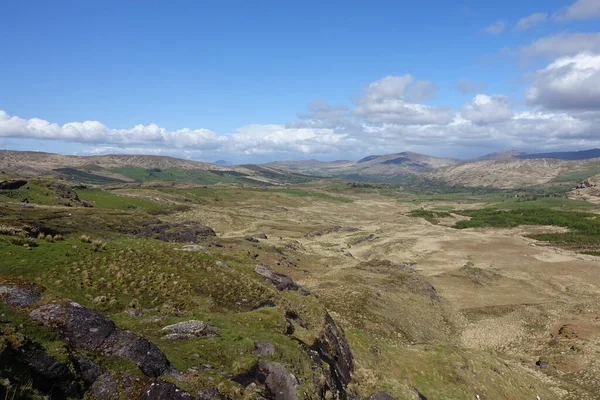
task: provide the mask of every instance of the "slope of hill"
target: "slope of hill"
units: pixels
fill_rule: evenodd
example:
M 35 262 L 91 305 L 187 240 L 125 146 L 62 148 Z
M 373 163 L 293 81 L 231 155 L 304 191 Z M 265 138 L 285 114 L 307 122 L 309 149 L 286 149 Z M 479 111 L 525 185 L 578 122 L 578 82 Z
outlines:
M 580 160 L 596 158 L 600 158 L 600 149 L 591 149 L 587 150 L 580 151 L 562 152 L 540 153 L 527 154 L 523 154 L 515 156 L 515 158 L 524 159 L 535 159 L 544 158 L 566 160 Z
M 540 185 L 554 182 L 558 183 L 573 184 L 580 180 L 600 172 L 600 158 L 596 159 L 569 161 L 554 159 L 504 159 L 472 162 L 439 169 L 429 175 L 430 178 L 437 179 L 452 185 L 474 187 L 478 186 L 500 188 L 516 188 Z
M 22 175 L 58 175 L 73 181 L 89 184 L 108 184 L 134 182 L 161 181 L 180 183 L 212 184 L 221 182 L 232 183 L 276 184 L 306 182 L 316 178 L 306 175 L 302 175 L 272 167 L 259 169 L 239 166 L 219 166 L 213 164 L 164 156 L 144 155 L 69 156 L 39 152 L 27 152 L 0 150 L 0 171 Z
M 477 161 L 481 161 L 501 159 L 514 158 L 520 158 L 520 156 L 531 154 L 530 153 L 514 150 L 509 150 L 507 151 L 503 151 L 491 153 L 486 155 L 469 160 L 470 162 Z
M 265 165 L 288 169 L 292 171 L 328 177 L 337 177 L 357 179 L 389 181 L 394 180 L 400 180 L 408 175 L 415 175 L 433 171 L 438 168 L 459 164 L 459 160 L 448 158 L 439 158 L 411 152 L 403 152 L 389 155 L 371 155 L 355 162 L 344 160 L 329 162 L 323 162 L 314 160 L 300 161 L 280 161 L 266 164 Z

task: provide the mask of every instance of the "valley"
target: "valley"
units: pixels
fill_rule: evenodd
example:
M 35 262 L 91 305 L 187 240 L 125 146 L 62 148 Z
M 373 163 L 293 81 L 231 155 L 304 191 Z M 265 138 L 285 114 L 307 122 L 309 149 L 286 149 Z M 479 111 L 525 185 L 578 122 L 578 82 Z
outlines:
M 418 190 L 405 190 L 386 184 L 312 178 L 309 182 L 270 186 L 242 183 L 221 183 L 210 186 L 161 180 L 89 186 L 40 175 L 26 177 L 23 186 L 0 191 L 0 297 L 2 338 L 0 375 L 5 392 L 17 398 L 71 397 L 110 398 L 120 392 L 135 398 L 231 398 L 335 398 L 404 399 L 579 399 L 597 399 L 600 341 L 600 281 L 597 273 L 600 248 L 600 210 L 597 205 L 562 189 L 554 195 L 520 196 L 521 191 L 426 186 Z M 77 304 L 95 321 L 102 314 L 122 329 L 156 346 L 165 369 L 150 373 L 148 365 L 159 365 L 132 351 L 119 331 L 97 346 L 81 340 L 68 304 Z M 53 365 L 54 376 L 25 356 L 33 346 L 44 354 L 44 361 Z M 165 328 L 180 323 L 202 327 L 180 332 L 166 340 Z M 18 177 L 14 171 L 2 179 L 9 183 Z M 75 386 L 60 385 L 71 378 Z

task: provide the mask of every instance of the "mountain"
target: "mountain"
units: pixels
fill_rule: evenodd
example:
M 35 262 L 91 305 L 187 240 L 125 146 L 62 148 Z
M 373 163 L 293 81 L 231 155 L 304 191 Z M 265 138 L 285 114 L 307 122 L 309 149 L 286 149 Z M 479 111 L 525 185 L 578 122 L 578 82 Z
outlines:
M 587 150 L 579 151 L 562 152 L 540 153 L 528 154 L 524 154 L 518 155 L 514 158 L 527 159 L 535 159 L 544 158 L 566 160 L 580 160 L 596 158 L 600 158 L 600 149 L 591 149 Z
M 517 158 L 524 155 L 530 154 L 530 153 L 514 150 L 509 150 L 507 151 L 503 151 L 491 153 L 486 155 L 469 160 L 470 162 L 477 161 L 481 161 L 512 158 Z
M 264 165 L 287 169 L 291 171 L 327 177 L 334 177 L 382 181 L 398 181 L 408 176 L 431 172 L 439 168 L 458 164 L 460 160 L 449 158 L 441 158 L 410 152 L 403 152 L 386 155 L 371 155 L 356 161 L 341 160 L 330 162 L 324 162 L 315 160 L 295 161 L 280 161 L 269 163 Z
M 213 164 L 222 166 L 226 166 L 231 165 L 231 163 L 225 160 L 218 160 L 213 163 Z

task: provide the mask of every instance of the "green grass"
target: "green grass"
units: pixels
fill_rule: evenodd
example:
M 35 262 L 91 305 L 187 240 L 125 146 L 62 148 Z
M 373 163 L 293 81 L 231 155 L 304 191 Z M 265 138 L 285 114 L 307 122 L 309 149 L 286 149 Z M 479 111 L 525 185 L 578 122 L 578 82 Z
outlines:
M 72 168 L 61 168 L 53 170 L 60 173 L 67 179 L 71 181 L 80 182 L 88 184 L 103 185 L 107 184 L 122 183 L 126 181 L 118 179 L 103 176 L 94 174 L 84 171 Z M 102 170 L 101 168 L 98 170 Z
M 443 211 L 436 211 L 420 209 L 418 210 L 412 210 L 408 215 L 412 217 L 420 217 L 425 219 L 431 223 L 435 224 L 439 223 L 438 218 L 451 217 L 450 213 Z
M 20 202 L 26 199 L 30 204 L 49 205 L 57 205 L 65 202 L 65 199 L 61 199 L 57 198 L 56 193 L 49 185 L 48 183 L 40 180 L 30 180 L 28 184 L 16 190 L 6 190 L 0 191 L 0 203 L 5 202 Z
M 112 171 L 128 177 L 138 182 L 145 182 L 158 180 L 179 183 L 192 183 L 204 185 L 212 185 L 218 183 L 235 183 L 258 184 L 256 180 L 249 179 L 243 174 L 233 171 L 214 171 L 188 170 L 176 168 L 170 168 L 162 170 L 158 169 L 146 169 L 138 167 L 121 167 L 112 169 Z
M 77 191 L 78 195 L 82 200 L 86 200 L 92 202 L 95 207 L 114 209 L 119 209 L 123 210 L 128 209 L 140 209 L 149 213 L 156 213 L 169 208 L 169 206 L 142 199 L 131 197 L 120 196 L 104 190 L 96 189 L 83 189 Z
M 566 175 L 558 176 L 552 180 L 552 182 L 559 183 L 571 183 L 573 184 L 578 183 L 590 177 L 600 173 L 600 170 L 596 169 L 594 170 L 590 170 L 574 172 Z
M 558 226 L 567 228 L 571 231 L 564 233 L 553 233 L 528 235 L 532 238 L 582 251 L 592 252 L 600 250 L 600 217 L 596 214 L 571 211 L 564 211 L 547 208 L 523 208 L 507 210 L 487 209 L 464 211 L 457 212 L 463 215 L 471 217 L 471 219 L 457 222 L 454 226 L 459 229 L 478 227 L 497 227 L 512 228 L 521 225 L 541 225 Z

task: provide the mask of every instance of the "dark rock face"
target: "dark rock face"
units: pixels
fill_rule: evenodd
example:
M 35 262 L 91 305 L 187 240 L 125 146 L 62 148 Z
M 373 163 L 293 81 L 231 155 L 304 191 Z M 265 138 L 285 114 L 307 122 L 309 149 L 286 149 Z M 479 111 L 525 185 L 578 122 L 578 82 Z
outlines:
M 190 243 L 197 243 L 199 238 L 204 238 L 216 236 L 216 234 L 212 228 L 193 221 L 186 222 L 167 224 L 169 223 L 151 225 L 146 227 L 140 232 L 140 236 L 145 237 L 153 237 L 159 240 L 167 242 Z
M 259 274 L 264 277 L 280 291 L 287 290 L 299 291 L 303 295 L 308 295 L 309 293 L 298 285 L 287 275 L 275 272 L 264 266 L 260 265 L 256 265 L 255 272 Z
M 379 391 L 381 392 L 377 392 L 368 397 L 367 400 L 396 400 L 396 399 L 385 392 Z
M 82 398 L 82 391 L 77 382 L 77 378 L 71 372 L 67 366 L 46 353 L 42 347 L 28 340 L 17 349 L 9 348 L 5 349 L 0 355 L 0 366 L 10 366 L 11 373 L 23 382 L 23 384 L 31 383 L 32 387 L 53 398 Z
M 0 301 L 14 307 L 27 307 L 39 301 L 41 297 L 42 290 L 34 284 L 30 284 L 27 286 L 21 286 L 14 284 L 0 284 Z
M 142 400 L 192 400 L 193 398 L 190 394 L 181 390 L 174 385 L 170 383 L 164 382 L 152 382 L 144 393 L 139 399 Z
M 346 388 L 351 379 L 351 373 L 353 370 L 353 357 L 346 339 L 340 328 L 338 328 L 333 319 L 327 314 L 325 321 L 325 326 L 323 332 L 311 347 L 309 353 L 317 365 L 322 361 L 329 365 L 329 376 L 327 376 L 327 383 L 332 392 L 334 392 L 339 399 L 347 399 Z M 317 388 L 323 394 L 325 388 Z
M 204 323 L 203 321 L 195 320 L 190 320 L 166 326 L 160 330 L 164 332 L 171 332 L 162 337 L 165 339 L 170 340 L 187 339 L 203 336 L 208 337 L 215 337 L 219 336 L 220 328 Z
M 98 352 L 104 355 L 117 357 L 133 361 L 141 370 L 145 374 L 152 377 L 157 377 L 164 374 L 174 373 L 175 369 L 160 350 L 151 342 L 132 333 L 118 328 L 111 320 L 96 312 L 85 308 L 74 302 L 65 302 L 45 305 L 34 310 L 30 314 L 30 318 L 56 331 L 69 341 L 70 345 L 76 349 Z
M 0 182 L 0 190 L 15 190 L 20 188 L 28 183 L 26 180 L 13 180 L 9 181 L 6 181 Z

